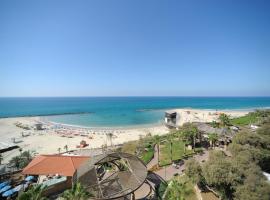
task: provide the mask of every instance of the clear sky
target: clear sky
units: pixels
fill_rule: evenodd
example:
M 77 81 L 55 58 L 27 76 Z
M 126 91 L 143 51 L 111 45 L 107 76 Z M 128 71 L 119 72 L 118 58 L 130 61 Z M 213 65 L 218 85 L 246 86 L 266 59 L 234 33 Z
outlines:
M 0 96 L 153 96 L 270 96 L 270 0 L 184 0 L 165 0 L 161 1 L 155 0 L 94 0 L 78 0 L 74 1 L 64 0 L 29 1 L 25 0 L 0 0 Z

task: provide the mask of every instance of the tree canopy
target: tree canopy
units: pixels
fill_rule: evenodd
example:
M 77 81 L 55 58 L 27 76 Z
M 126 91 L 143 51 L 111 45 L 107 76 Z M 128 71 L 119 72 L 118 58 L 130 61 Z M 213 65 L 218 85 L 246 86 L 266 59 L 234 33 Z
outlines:
M 62 198 L 65 200 L 85 200 L 90 199 L 88 198 L 94 196 L 86 190 L 80 183 L 77 183 L 73 185 L 71 189 L 67 190 L 63 193 Z
M 229 126 L 231 125 L 229 116 L 224 113 L 221 113 L 219 117 L 220 125 L 224 127 Z
M 32 187 L 26 192 L 24 192 L 18 196 L 17 200 L 47 200 L 47 198 L 46 197 L 42 197 L 42 192 L 43 192 L 45 188 L 41 185 L 37 185 L 37 186 Z
M 21 169 L 28 165 L 31 161 L 32 160 L 32 156 L 30 152 L 29 151 L 25 151 L 23 152 L 18 156 L 13 157 L 9 162 L 10 164 L 11 165 L 17 168 L 17 169 Z
M 185 139 L 187 141 L 195 147 L 196 137 L 197 137 L 199 132 L 198 131 L 197 127 L 194 124 L 190 123 L 186 123 L 184 124 L 183 125 L 181 130 L 183 135 L 183 136 Z
M 172 200 L 184 200 L 193 192 L 191 188 L 188 186 L 188 182 L 186 180 L 179 178 L 181 177 L 176 177 L 170 182 L 166 192 L 165 199 Z
M 256 175 L 252 173 L 248 175 L 244 182 L 244 184 L 237 187 L 235 192 L 234 195 L 236 200 L 269 200 L 270 194 L 270 184 L 266 182 L 263 178 L 261 178 Z
M 203 169 L 203 175 L 206 181 L 210 186 L 214 186 L 220 193 L 223 197 L 229 197 L 232 195 L 233 191 L 233 186 L 237 184 L 240 181 L 238 176 L 238 169 L 234 166 L 233 165 L 231 161 L 223 152 L 219 151 L 212 151 L 211 153 L 210 151 L 209 161 L 204 164 Z
M 194 183 L 196 184 L 200 182 L 202 175 L 202 169 L 199 163 L 199 162 L 194 159 L 191 159 L 186 162 L 186 166 L 185 173 L 190 180 Z
M 257 121 L 260 128 L 255 131 L 250 129 L 245 128 L 235 135 L 228 149 L 231 153 L 233 157 L 229 157 L 220 151 L 214 151 L 210 153 L 209 160 L 203 165 L 202 174 L 208 185 L 216 190 L 224 199 L 249 200 L 270 200 L 270 186 L 262 172 L 262 171 L 270 172 L 270 121 L 264 120 L 269 118 L 270 112 L 257 111 L 253 114 L 250 113 L 249 116 L 253 116 Z M 264 119 L 263 121 L 259 119 Z

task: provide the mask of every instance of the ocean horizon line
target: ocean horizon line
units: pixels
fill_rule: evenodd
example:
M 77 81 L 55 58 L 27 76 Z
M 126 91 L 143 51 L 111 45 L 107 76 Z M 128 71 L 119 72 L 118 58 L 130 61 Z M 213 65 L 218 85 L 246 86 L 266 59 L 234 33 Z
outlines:
M 227 111 L 244 111 L 251 112 L 257 110 L 266 110 L 270 109 L 270 106 L 267 106 L 263 107 L 256 107 L 238 108 L 226 108 L 222 109 L 210 108 L 203 108 L 185 107 L 171 107 L 160 109 L 144 109 L 134 110 L 137 112 L 154 112 L 161 111 L 165 113 L 165 112 L 170 110 L 185 109 L 195 110 L 214 111 L 220 111 L 218 112 Z M 15 118 L 34 117 L 52 117 L 57 116 L 61 117 L 62 116 L 75 115 L 79 115 L 96 114 L 96 112 L 71 112 L 69 113 L 54 113 L 48 114 L 26 115 L 8 116 L 0 116 L 0 119 Z M 53 122 L 56 123 L 58 122 Z M 69 124 L 64 124 L 67 125 Z
M 157 98 L 169 98 L 167 97 L 174 98 L 172 97 L 179 98 L 270 98 L 270 95 L 260 96 L 251 96 L 253 95 L 247 96 L 238 96 L 234 95 L 230 96 L 231 95 L 225 96 L 216 96 L 208 95 L 210 96 L 205 95 L 197 96 L 189 95 L 191 96 L 186 95 L 180 96 L 175 95 L 169 96 L 171 95 L 165 96 L 159 95 L 157 96 L 153 95 L 146 96 L 148 95 L 143 96 L 139 96 L 133 95 L 135 96 L 129 95 L 131 96 L 3 96 L 1 97 L 0 95 L 0 98 L 134 98 L 138 97 L 141 98 L 152 98 L 150 97 Z

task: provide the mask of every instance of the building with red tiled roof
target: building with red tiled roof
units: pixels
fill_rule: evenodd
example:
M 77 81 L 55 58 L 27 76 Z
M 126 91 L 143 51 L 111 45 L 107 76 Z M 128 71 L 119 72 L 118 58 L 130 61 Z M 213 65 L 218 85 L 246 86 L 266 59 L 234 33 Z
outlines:
M 52 175 L 57 174 L 63 176 L 70 176 L 72 177 L 76 171 L 81 165 L 81 164 L 90 159 L 90 157 L 86 156 L 72 156 L 52 155 L 40 155 L 32 160 L 24 169 L 22 173 L 24 174 L 33 175 Z
M 35 158 L 23 169 L 22 173 L 26 175 L 31 175 L 38 176 L 38 183 L 47 186 L 45 191 L 43 195 L 47 196 L 49 195 L 56 194 L 65 190 L 72 187 L 73 184 L 76 179 L 77 175 L 77 170 L 84 164 L 91 159 L 87 156 L 75 156 L 53 155 L 40 155 Z

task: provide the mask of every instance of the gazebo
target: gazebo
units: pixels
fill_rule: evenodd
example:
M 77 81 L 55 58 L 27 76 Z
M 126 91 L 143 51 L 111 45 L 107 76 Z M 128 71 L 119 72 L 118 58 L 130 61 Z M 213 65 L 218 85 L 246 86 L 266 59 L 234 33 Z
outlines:
M 107 153 L 93 157 L 78 169 L 76 175 L 77 179 L 76 181 L 82 184 L 94 195 L 93 199 L 100 200 L 119 199 L 135 199 L 135 195 L 134 192 L 144 184 L 146 180 L 148 174 L 147 169 L 145 165 L 140 159 L 133 155 L 120 152 L 115 153 Z M 111 166 L 113 170 L 106 170 L 107 166 Z

